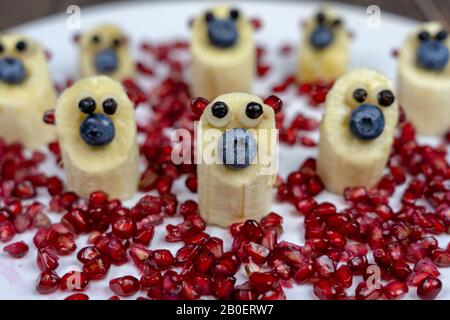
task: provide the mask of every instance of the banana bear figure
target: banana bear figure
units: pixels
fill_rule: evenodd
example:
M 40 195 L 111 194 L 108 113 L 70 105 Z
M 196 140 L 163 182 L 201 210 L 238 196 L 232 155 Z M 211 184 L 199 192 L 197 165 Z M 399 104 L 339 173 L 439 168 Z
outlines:
M 133 77 L 135 73 L 135 66 L 127 44 L 127 38 L 121 29 L 115 25 L 105 24 L 94 28 L 81 35 L 79 42 L 80 48 L 80 67 L 81 77 L 89 77 L 99 75 L 105 75 L 115 80 L 120 81 Z
M 278 135 L 275 126 L 275 114 L 273 109 L 259 98 L 245 93 L 230 93 L 218 97 L 207 106 L 200 119 L 197 129 L 197 166 L 199 203 L 201 215 L 206 222 L 224 227 L 228 227 L 231 223 L 252 218 L 259 219 L 270 211 L 272 200 L 272 191 L 278 167 L 278 160 L 275 156 L 278 150 Z
M 210 100 L 224 93 L 237 92 L 251 92 L 256 65 L 256 51 L 251 24 L 239 10 L 226 7 L 219 7 L 203 13 L 194 20 L 192 27 L 191 44 L 190 44 L 192 60 L 191 73 L 191 89 L 193 96 L 201 96 Z
M 337 80 L 327 96 L 325 114 L 320 126 L 320 139 L 317 166 L 318 173 L 327 189 L 335 193 L 342 193 L 346 187 L 354 187 L 358 186 L 371 187 L 378 182 L 387 163 L 393 141 L 396 125 L 398 121 L 398 105 L 394 94 L 393 83 L 382 74 L 374 70 L 361 68 L 353 70 Z
M 0 135 L 7 143 L 20 143 L 29 148 L 37 148 L 46 144 L 56 138 L 56 133 L 55 129 L 46 125 L 42 119 L 44 112 L 55 105 L 56 93 L 47 65 L 46 55 L 40 44 L 32 39 L 20 34 L 2 34 L 0 38 Z
M 299 53 L 298 61 L 297 80 L 300 83 L 312 83 L 319 82 L 332 83 L 343 74 L 346 72 L 349 61 L 349 38 L 347 30 L 344 27 L 342 20 L 329 7 L 324 7 L 314 16 L 307 21 L 304 30 L 304 34 Z
M 55 116 L 55 120 L 68 187 L 82 196 L 88 197 L 91 192 L 98 190 L 106 191 L 112 197 L 123 199 L 129 198 L 136 192 L 139 179 L 139 158 L 136 127 L 133 104 L 127 96 L 121 84 L 105 76 L 98 76 L 80 80 L 71 87 L 65 90 L 58 100 Z
M 398 68 L 398 92 L 400 105 L 404 108 L 407 119 L 413 123 L 419 133 L 434 135 L 444 135 L 450 128 L 450 59 L 449 55 L 450 45 L 450 38 L 439 22 L 430 22 L 420 26 L 412 33 L 399 51 Z

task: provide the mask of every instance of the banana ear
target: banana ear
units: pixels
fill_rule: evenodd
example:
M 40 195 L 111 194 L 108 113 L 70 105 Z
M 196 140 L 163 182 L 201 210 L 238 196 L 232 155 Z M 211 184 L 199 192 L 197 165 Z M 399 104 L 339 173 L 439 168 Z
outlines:
M 197 116 L 201 116 L 208 105 L 209 103 L 210 102 L 206 99 L 201 97 L 197 97 L 197 98 L 192 99 L 191 104 L 191 109 L 195 115 L 196 114 Z
M 261 29 L 262 25 L 262 24 L 261 20 L 257 17 L 254 17 L 250 19 L 250 22 L 254 30 L 257 31 Z
M 278 97 L 275 95 L 271 95 L 265 99 L 264 102 L 266 104 L 270 106 L 274 110 L 275 114 L 279 113 L 281 111 L 283 104 L 282 100 Z
M 75 44 L 79 44 L 81 36 L 81 34 L 79 33 L 75 33 L 73 36 L 73 41 Z
M 51 109 L 51 110 L 46 111 L 43 116 L 43 121 L 47 124 L 51 125 L 55 125 L 55 109 Z

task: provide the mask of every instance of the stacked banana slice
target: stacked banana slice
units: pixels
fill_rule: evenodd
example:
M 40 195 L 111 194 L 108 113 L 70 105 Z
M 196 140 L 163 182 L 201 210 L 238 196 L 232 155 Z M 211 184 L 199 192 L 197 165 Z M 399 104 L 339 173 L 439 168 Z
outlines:
M 42 117 L 44 112 L 55 105 L 56 95 L 53 83 L 47 65 L 45 53 L 40 44 L 30 38 L 20 34 L 5 34 L 0 37 L 0 136 L 9 143 L 18 142 L 30 148 L 36 148 L 42 146 L 51 141 L 56 137 L 55 129 L 44 124 Z
M 251 218 L 259 219 L 270 211 L 272 200 L 272 190 L 278 167 L 278 136 L 275 127 L 274 110 L 259 98 L 245 93 L 232 93 L 220 96 L 210 103 L 204 111 L 197 128 L 197 162 L 199 205 L 202 217 L 209 223 L 225 227 L 234 222 Z
M 193 22 L 190 48 L 192 57 L 191 84 L 191 89 L 193 96 L 200 96 L 209 99 L 213 99 L 221 94 L 233 92 L 251 92 L 252 83 L 256 66 L 256 50 L 254 42 L 252 26 L 239 10 L 223 6 L 200 14 Z
M 104 76 L 98 76 L 81 80 L 71 87 L 63 92 L 58 101 L 55 116 L 57 130 L 68 187 L 82 196 L 88 196 L 92 192 L 98 190 L 105 190 L 110 196 L 122 199 L 129 198 L 136 192 L 139 178 L 139 158 L 136 126 L 133 105 L 120 84 Z
M 317 164 L 318 173 L 327 189 L 336 193 L 342 193 L 345 188 L 359 186 L 370 187 L 376 184 L 380 178 L 388 160 L 398 119 L 398 105 L 395 98 L 392 82 L 382 74 L 374 70 L 361 68 L 352 71 L 338 79 L 327 96 L 325 113 L 320 128 L 320 140 Z
M 79 42 L 80 48 L 80 71 L 82 77 L 89 77 L 99 75 L 106 75 L 117 81 L 121 81 L 133 77 L 135 73 L 135 66 L 128 47 L 127 39 L 123 31 L 117 26 L 109 24 L 105 24 L 94 28 L 81 35 Z
M 349 60 L 349 37 L 341 19 L 329 7 L 324 7 L 314 16 L 307 21 L 304 30 L 304 34 L 299 51 L 297 77 L 298 83 L 314 83 L 320 81 L 327 83 L 331 83 L 346 72 Z
M 409 37 L 399 52 L 398 67 L 398 81 L 399 103 L 404 109 L 408 120 L 412 122 L 419 133 L 434 135 L 442 135 L 450 129 L 450 65 L 449 58 L 450 40 L 439 22 L 431 22 L 419 26 Z

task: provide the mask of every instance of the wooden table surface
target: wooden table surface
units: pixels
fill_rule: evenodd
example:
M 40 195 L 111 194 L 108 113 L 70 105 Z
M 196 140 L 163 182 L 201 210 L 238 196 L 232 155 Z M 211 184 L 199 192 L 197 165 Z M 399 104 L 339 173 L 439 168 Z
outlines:
M 1 15 L 0 22 L 0 30 L 50 14 L 64 12 L 69 5 L 76 4 L 83 8 L 83 7 L 99 3 L 122 1 L 124 0 L 13 0 L 0 0 L 0 11 Z M 438 20 L 445 24 L 448 29 L 450 29 L 450 0 L 339 0 L 336 2 L 341 2 L 354 4 L 366 7 L 373 4 L 378 5 L 383 10 L 392 12 L 422 21 L 433 20 Z

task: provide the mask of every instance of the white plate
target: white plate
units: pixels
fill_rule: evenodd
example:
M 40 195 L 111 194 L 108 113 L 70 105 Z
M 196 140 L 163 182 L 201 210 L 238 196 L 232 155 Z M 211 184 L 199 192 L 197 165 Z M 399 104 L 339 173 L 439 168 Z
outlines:
M 188 37 L 187 21 L 202 9 L 217 4 L 217 2 L 187 3 L 182 2 L 166 3 L 148 3 L 127 1 L 127 3 L 107 4 L 82 10 L 82 28 L 84 29 L 101 22 L 112 22 L 120 24 L 127 30 L 135 47 L 144 39 L 154 41 Z M 262 80 L 258 80 L 255 86 L 255 94 L 267 95 L 272 85 L 284 75 L 293 73 L 295 69 L 295 54 L 281 60 L 278 51 L 281 44 L 288 43 L 297 46 L 301 31 L 298 23 L 312 14 L 317 8 L 316 4 L 304 2 L 277 2 L 260 3 L 246 2 L 234 2 L 236 6 L 244 10 L 248 16 L 260 17 L 263 21 L 263 29 L 257 33 L 257 41 L 268 49 L 267 59 L 275 71 Z M 380 69 L 390 77 L 395 78 L 395 60 L 391 56 L 391 50 L 399 46 L 416 22 L 408 19 L 382 12 L 380 29 L 369 29 L 366 24 L 368 17 L 365 8 L 340 5 L 333 5 L 343 16 L 350 29 L 354 31 L 356 36 L 351 45 L 351 67 L 364 66 Z M 77 62 L 77 49 L 72 42 L 73 31 L 66 27 L 67 15 L 61 14 L 23 25 L 17 28 L 43 42 L 54 54 L 50 64 L 52 74 L 58 82 L 76 74 Z M 35 292 L 34 287 L 38 272 L 35 262 L 35 251 L 34 246 L 25 258 L 18 260 L 7 258 L 4 253 L 0 253 L 0 299 L 62 299 L 70 293 L 58 292 L 48 295 L 41 295 Z M 302 244 L 304 240 L 303 220 L 289 204 L 274 204 L 273 210 L 283 215 L 285 232 L 280 239 Z M 280 174 L 284 177 L 296 168 L 308 157 L 316 156 L 316 150 L 298 146 L 292 147 L 281 146 Z M 87 293 L 92 298 L 103 299 L 113 295 L 108 286 L 109 279 L 128 274 L 138 275 L 137 270 L 129 264 L 124 266 L 111 268 L 107 280 L 92 282 Z M 281 95 L 287 104 L 286 115 L 291 115 L 301 111 L 320 120 L 321 109 L 309 108 L 303 99 L 296 96 L 293 90 Z M 289 299 L 315 299 L 310 285 L 295 286 L 285 291 Z M 174 251 L 182 245 L 164 242 L 165 226 L 157 226 L 157 232 L 151 248 L 168 248 Z M 61 275 L 80 266 L 73 256 L 61 258 L 60 265 L 57 271 Z M 444 286 L 439 296 L 442 299 L 450 299 L 450 269 L 440 269 Z M 179 200 L 196 199 L 195 195 L 185 189 L 183 178 L 174 185 L 173 191 L 179 195 Z M 324 192 L 317 197 L 318 201 L 329 200 L 343 208 L 344 203 L 340 197 Z M 208 227 L 207 232 L 229 240 L 229 236 L 225 230 L 214 227 Z M 24 240 L 32 246 L 31 238 L 34 233 L 30 232 L 16 237 L 13 241 Z M 45 168 L 50 173 L 62 174 L 50 161 Z M 432 138 L 420 137 L 420 141 L 435 145 L 438 141 Z M 439 237 L 441 246 L 446 245 L 450 239 L 448 235 Z M 79 248 L 86 246 L 86 237 L 80 237 L 77 242 Z M 178 223 L 181 218 L 167 218 L 165 223 Z M 391 203 L 397 209 L 399 191 Z M 417 298 L 415 290 L 411 289 L 407 298 Z M 40 195 L 42 200 L 48 199 L 47 193 L 43 191 Z M 53 213 L 52 219 L 57 222 L 61 217 Z M 226 249 L 229 249 L 231 241 L 225 241 Z M 238 284 L 245 278 L 238 274 Z M 133 204 L 138 197 L 125 204 Z M 353 294 L 354 287 L 347 291 Z

